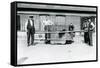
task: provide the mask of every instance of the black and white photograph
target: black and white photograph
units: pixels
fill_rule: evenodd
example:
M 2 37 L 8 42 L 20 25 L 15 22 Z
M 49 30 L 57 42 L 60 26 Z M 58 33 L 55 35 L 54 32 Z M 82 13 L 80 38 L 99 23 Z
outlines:
M 92 6 L 66 5 L 53 4 L 31 3 L 24 3 L 18 2 L 16 6 L 16 28 L 17 34 L 16 32 L 17 37 L 16 38 L 17 44 L 16 48 L 17 46 L 17 65 L 34 64 L 54 63 L 66 62 L 89 61 L 96 61 L 97 59 L 97 49 L 96 51 L 97 45 L 96 41 L 97 35 L 97 27 L 96 29 L 97 23 L 97 8 L 96 6 Z

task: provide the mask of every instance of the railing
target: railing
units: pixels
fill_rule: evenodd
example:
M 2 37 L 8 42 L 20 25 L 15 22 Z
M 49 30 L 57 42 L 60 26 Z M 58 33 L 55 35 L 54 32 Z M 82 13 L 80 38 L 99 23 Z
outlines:
M 78 30 L 76 31 L 54 31 L 56 32 L 50 31 L 52 32 L 48 31 L 50 32 L 46 31 L 38 31 L 34 33 L 36 34 L 40 34 L 51 33 L 55 33 L 53 34 L 58 33 L 63 33 L 74 32 L 88 32 L 85 30 L 80 30 L 82 31 Z

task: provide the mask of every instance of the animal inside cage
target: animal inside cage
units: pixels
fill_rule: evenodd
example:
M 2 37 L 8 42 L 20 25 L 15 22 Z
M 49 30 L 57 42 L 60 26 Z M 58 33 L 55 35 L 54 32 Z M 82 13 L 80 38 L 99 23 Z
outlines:
M 73 41 L 73 37 L 71 37 L 71 34 L 69 32 L 65 32 L 65 31 L 68 31 L 68 25 L 47 25 L 45 26 L 45 31 L 48 32 L 48 33 L 45 33 L 45 35 L 47 36 L 47 40 L 50 40 L 50 42 L 51 44 L 57 44 L 57 43 L 60 43 L 60 44 L 65 44 L 66 42 Z M 49 33 L 50 32 L 50 33 Z

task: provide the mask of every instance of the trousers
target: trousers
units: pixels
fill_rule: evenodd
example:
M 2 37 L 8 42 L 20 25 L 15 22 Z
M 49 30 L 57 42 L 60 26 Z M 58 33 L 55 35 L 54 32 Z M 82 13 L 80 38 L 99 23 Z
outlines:
M 31 33 L 29 30 L 27 33 L 27 43 L 30 44 L 30 38 L 31 40 L 31 44 L 35 43 L 34 42 L 34 33 Z

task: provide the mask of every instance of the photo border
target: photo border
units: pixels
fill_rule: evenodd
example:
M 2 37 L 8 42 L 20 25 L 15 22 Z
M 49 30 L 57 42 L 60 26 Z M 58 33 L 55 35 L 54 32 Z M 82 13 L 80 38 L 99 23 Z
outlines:
M 45 65 L 58 64 L 72 63 L 76 63 L 87 62 L 94 62 L 98 61 L 98 6 L 94 6 L 84 5 L 79 5 L 65 4 L 49 3 L 44 3 L 40 2 L 42 3 L 38 2 L 25 2 L 19 1 L 15 1 L 11 3 L 11 65 L 16 66 L 25 66 L 38 65 Z M 16 24 L 17 20 L 17 5 L 18 3 L 31 4 L 35 4 L 48 5 L 52 5 L 65 6 L 70 6 L 83 7 L 89 7 L 96 8 L 96 60 L 90 60 L 76 61 L 70 61 L 66 62 L 68 61 L 64 62 L 57 62 L 43 63 L 29 64 L 17 64 L 17 31 L 16 26 L 17 22 Z

